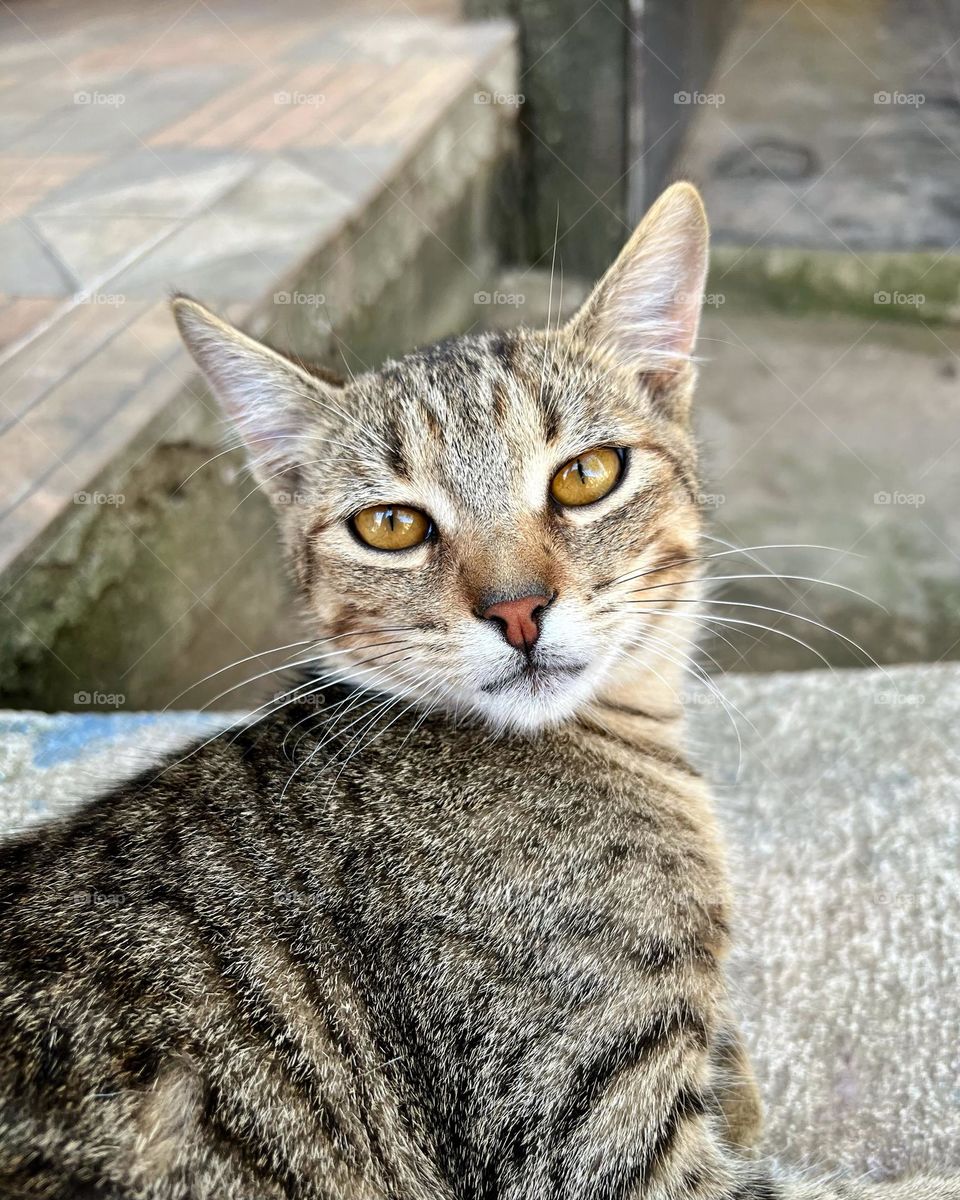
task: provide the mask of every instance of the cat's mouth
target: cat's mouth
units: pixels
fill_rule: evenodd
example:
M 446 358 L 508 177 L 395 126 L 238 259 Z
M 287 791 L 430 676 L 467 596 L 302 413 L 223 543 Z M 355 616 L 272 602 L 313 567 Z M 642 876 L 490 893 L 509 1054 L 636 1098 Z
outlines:
M 526 661 L 523 665 L 512 673 L 482 685 L 480 690 L 487 694 L 498 694 L 518 685 L 525 685 L 530 691 L 535 692 L 546 689 L 561 680 L 577 676 L 587 668 L 588 663 L 584 661 L 571 663 L 551 661 L 538 661 L 530 659 Z

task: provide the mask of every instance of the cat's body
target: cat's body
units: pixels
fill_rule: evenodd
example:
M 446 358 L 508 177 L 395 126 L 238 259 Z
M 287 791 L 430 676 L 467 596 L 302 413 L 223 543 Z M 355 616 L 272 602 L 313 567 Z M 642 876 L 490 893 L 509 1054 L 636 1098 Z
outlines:
M 282 746 L 295 720 L 319 731 L 337 723 L 322 710 L 296 707 L 248 731 L 225 735 L 164 772 L 152 771 L 55 829 L 0 852 L 0 865 L 14 908 L 0 943 L 8 985 L 0 1023 L 8 1032 L 0 1076 L 0 1194 L 57 1196 L 129 1194 L 138 1182 L 146 1195 L 375 1198 L 618 1196 L 662 1170 L 694 1121 L 707 1120 L 731 1084 L 723 1072 L 712 1089 L 709 1048 L 725 1028 L 720 967 L 727 941 L 727 886 L 703 784 L 675 753 L 671 724 L 631 716 L 631 735 L 574 727 L 529 742 L 430 720 L 417 729 L 417 758 L 402 753 L 416 718 L 404 718 L 344 765 L 297 776 L 279 800 L 293 767 Z M 323 751 L 342 760 L 349 733 Z M 317 750 L 314 733 L 300 745 L 300 756 Z
M 187 300 L 176 307 L 186 340 L 245 436 L 264 488 L 274 496 L 309 619 L 323 636 L 303 659 L 313 674 L 265 720 L 219 738 L 0 850 L 4 912 L 0 938 L 0 1195 L 32 1200 L 664 1200 L 960 1200 L 960 1181 L 915 1181 L 892 1187 L 781 1180 L 749 1153 L 759 1127 L 757 1095 L 726 1001 L 723 971 L 730 921 L 725 868 L 705 784 L 682 757 L 678 694 L 699 562 L 694 449 L 689 435 L 690 355 L 706 264 L 706 231 L 696 194 L 681 186 L 662 199 L 570 328 L 473 339 L 417 354 L 341 389 L 245 339 Z

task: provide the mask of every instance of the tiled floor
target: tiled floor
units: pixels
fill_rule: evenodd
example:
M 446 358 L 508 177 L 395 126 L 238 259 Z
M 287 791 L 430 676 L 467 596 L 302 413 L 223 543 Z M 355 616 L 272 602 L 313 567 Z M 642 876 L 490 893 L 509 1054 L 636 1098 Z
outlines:
M 143 419 L 130 407 L 149 405 L 150 388 L 179 349 L 164 297 L 174 287 L 223 306 L 250 303 L 375 196 L 452 98 L 469 86 L 484 63 L 510 40 L 504 27 L 458 25 L 453 4 L 417 0 L 371 3 L 227 0 L 169 0 L 147 6 L 84 0 L 68 5 L 51 1 L 0 6 L 0 569 L 23 550 L 87 476 L 122 425 Z

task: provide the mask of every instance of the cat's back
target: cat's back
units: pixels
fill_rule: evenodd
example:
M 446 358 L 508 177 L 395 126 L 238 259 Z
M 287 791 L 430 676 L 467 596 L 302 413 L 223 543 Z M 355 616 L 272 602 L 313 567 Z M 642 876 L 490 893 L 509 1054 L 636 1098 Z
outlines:
M 700 783 L 671 749 L 573 728 L 531 740 L 495 737 L 441 720 L 401 719 L 357 739 L 315 710 L 293 708 L 258 725 L 229 733 L 149 771 L 71 816 L 0 846 L 4 919 L 0 931 L 0 1020 L 11 1033 L 0 1053 L 0 1174 L 29 1155 L 77 1156 L 75 1181 L 135 1162 L 160 1162 L 166 1144 L 193 1145 L 198 1159 L 175 1167 L 207 1179 L 209 1195 L 259 1187 L 278 1174 L 270 1154 L 299 1177 L 350 1177 L 406 1180 L 397 1195 L 444 1195 L 429 1166 L 440 1153 L 425 1146 L 463 1089 L 482 1089 L 536 1031 L 561 1026 L 574 1014 L 625 1001 L 636 971 L 669 951 L 669 927 L 685 937 L 723 881 L 698 809 Z M 488 1068 L 469 1063 L 482 1038 Z M 463 1139 L 450 1135 L 450 1155 Z

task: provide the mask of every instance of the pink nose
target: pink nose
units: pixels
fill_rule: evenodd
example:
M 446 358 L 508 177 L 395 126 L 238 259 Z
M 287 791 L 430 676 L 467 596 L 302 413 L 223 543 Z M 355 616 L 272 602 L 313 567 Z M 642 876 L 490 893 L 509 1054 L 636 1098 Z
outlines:
M 495 603 L 486 608 L 481 614 L 482 618 L 499 624 L 506 639 L 511 646 L 523 650 L 530 650 L 538 639 L 540 632 L 539 618 L 542 612 L 551 601 L 551 597 L 537 594 Z

